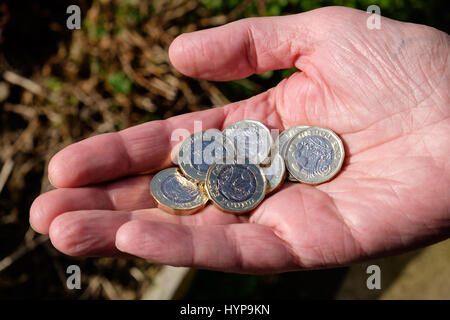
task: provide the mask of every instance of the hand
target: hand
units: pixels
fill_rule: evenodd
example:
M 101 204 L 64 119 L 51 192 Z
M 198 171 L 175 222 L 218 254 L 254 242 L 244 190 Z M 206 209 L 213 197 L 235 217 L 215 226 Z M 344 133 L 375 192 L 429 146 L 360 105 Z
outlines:
M 128 254 L 175 266 L 190 266 L 236 272 L 262 273 L 335 266 L 403 251 L 447 238 L 450 233 L 450 170 L 448 158 L 450 153 L 449 36 L 433 28 L 381 18 L 381 30 L 369 30 L 366 26 L 367 14 L 353 9 L 330 7 L 290 16 L 246 19 L 216 28 L 182 35 L 173 42 L 169 51 L 171 61 L 178 70 L 191 77 L 220 81 L 244 78 L 252 74 L 296 66 L 300 70 L 271 89 L 250 99 L 210 110 L 188 114 L 161 121 L 154 121 L 115 133 L 99 135 L 69 146 L 54 156 L 49 165 L 49 178 L 58 189 L 43 194 L 32 204 L 30 221 L 34 229 L 50 236 L 53 245 L 62 252 L 78 256 L 116 256 Z M 346 159 L 341 173 L 330 182 L 315 186 L 286 182 L 282 189 L 268 198 L 250 215 L 239 216 L 223 213 L 211 205 L 193 216 L 174 216 L 157 209 L 149 194 L 149 173 L 170 166 L 171 132 L 178 127 L 193 130 L 193 120 L 202 120 L 203 129 L 223 127 L 240 119 L 254 119 L 281 130 L 300 124 L 329 127 L 340 135 L 346 147 Z

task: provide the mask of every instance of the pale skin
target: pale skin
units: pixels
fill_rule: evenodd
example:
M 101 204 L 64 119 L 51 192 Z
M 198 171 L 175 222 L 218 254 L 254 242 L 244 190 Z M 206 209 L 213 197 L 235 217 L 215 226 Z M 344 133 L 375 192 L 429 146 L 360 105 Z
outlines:
M 448 238 L 450 234 L 450 146 L 449 52 L 450 42 L 448 34 L 429 27 L 382 18 L 380 31 L 366 28 L 367 13 L 347 8 L 329 7 L 291 16 L 245 19 L 212 29 L 181 35 L 170 45 L 169 54 L 172 63 L 179 71 L 190 77 L 221 81 L 244 78 L 252 74 L 296 66 L 300 70 L 271 89 L 252 98 L 222 107 L 147 123 L 118 132 L 96 136 L 67 147 L 55 155 L 49 165 L 49 178 L 57 189 L 41 195 L 33 202 L 29 222 L 37 232 L 48 234 L 54 246 L 63 253 L 75 256 L 136 256 L 164 264 L 249 273 L 267 273 L 338 266 L 408 250 Z M 170 141 L 171 132 L 178 127 L 193 130 L 193 120 L 202 120 L 203 129 L 223 127 L 240 119 L 257 119 L 272 129 L 282 129 L 301 124 L 327 127 L 339 134 L 345 145 L 346 159 L 339 175 L 329 182 L 316 186 L 288 182 L 250 214 L 238 216 L 224 213 L 209 204 L 202 212 L 189 216 L 175 216 L 158 209 L 149 195 L 149 182 L 153 173 L 171 165 L 170 153 L 176 142 Z

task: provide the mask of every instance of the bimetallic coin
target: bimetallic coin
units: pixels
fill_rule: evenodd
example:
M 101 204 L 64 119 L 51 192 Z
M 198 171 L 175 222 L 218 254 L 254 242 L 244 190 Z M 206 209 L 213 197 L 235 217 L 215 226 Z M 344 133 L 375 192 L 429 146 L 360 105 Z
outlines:
M 216 164 L 210 167 L 205 185 L 209 197 L 217 207 L 224 211 L 236 214 L 242 214 L 250 211 L 258 206 L 265 196 L 267 184 L 262 171 L 259 166 L 251 163 L 241 164 L 235 162 L 230 163 L 227 159 L 224 164 Z
M 296 135 L 300 132 L 304 130 L 309 128 L 309 126 L 302 125 L 298 125 L 287 129 L 280 133 L 275 142 L 275 148 L 281 155 L 285 160 L 286 157 L 286 148 L 290 140 Z M 297 182 L 297 179 L 292 175 L 288 172 L 287 176 L 288 180 Z
M 261 167 L 262 170 L 267 182 L 267 187 L 266 194 L 272 193 L 282 185 L 284 180 L 286 176 L 286 172 L 285 163 L 283 157 L 277 152 L 272 158 L 270 166 L 266 167 Z
M 205 131 L 195 133 L 186 138 L 183 142 L 179 150 L 178 161 L 182 172 L 189 178 L 199 182 L 201 181 L 205 181 L 208 170 L 211 165 L 226 157 L 234 157 L 234 147 L 232 142 L 224 137 L 221 131 L 214 129 L 210 129 Z
M 191 214 L 204 207 L 208 200 L 206 194 L 194 182 L 187 179 L 179 172 L 177 168 L 168 168 L 157 173 L 150 182 L 150 192 L 160 208 L 166 211 L 174 214 L 185 215 Z
M 312 127 L 298 133 L 298 134 L 291 139 L 286 149 L 286 157 L 285 159 L 288 171 L 299 181 L 310 184 L 318 184 L 329 180 L 338 173 L 342 165 L 345 155 L 343 145 L 341 139 L 331 130 L 320 127 Z
M 231 124 L 224 129 L 223 134 L 234 143 L 237 156 L 248 158 L 250 163 L 255 164 L 260 164 L 266 160 L 270 152 L 272 145 L 272 138 L 269 130 L 265 125 L 258 121 L 252 120 L 242 120 Z

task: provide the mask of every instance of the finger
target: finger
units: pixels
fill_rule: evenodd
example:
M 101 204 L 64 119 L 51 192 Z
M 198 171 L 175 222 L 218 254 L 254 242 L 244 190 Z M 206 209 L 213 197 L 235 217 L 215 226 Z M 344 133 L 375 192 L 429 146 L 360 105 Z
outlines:
M 69 146 L 56 154 L 50 162 L 48 172 L 52 184 L 58 187 L 76 187 L 103 182 L 129 175 L 145 172 L 153 172 L 171 165 L 171 150 L 182 138 L 177 135 L 184 129 L 189 133 L 194 131 L 194 127 L 199 130 L 214 128 L 220 129 L 232 122 L 243 119 L 259 120 L 271 128 L 281 128 L 281 121 L 275 109 L 274 100 L 271 96 L 274 91 L 270 90 L 252 98 L 222 107 L 188 114 L 161 121 L 154 121 L 137 126 L 115 133 L 111 133 L 95 136 Z
M 221 212 L 216 208 L 212 206 L 207 206 L 201 213 L 190 216 L 179 216 L 168 214 L 157 208 L 135 211 L 131 212 L 127 211 L 95 210 L 84 210 L 68 212 L 58 215 L 51 223 L 49 229 L 50 238 L 55 248 L 66 254 L 74 256 L 116 256 L 120 253 L 115 246 L 115 236 L 118 229 L 125 223 L 133 220 L 154 221 L 174 224 L 193 225 L 212 225 L 236 223 L 248 221 L 246 217 L 239 217 Z
M 144 176 L 137 176 L 113 182 L 108 184 L 79 188 L 66 188 L 56 189 L 41 195 L 33 201 L 30 211 L 30 223 L 34 230 L 43 234 L 48 234 L 49 227 L 54 218 L 65 212 L 84 210 L 109 210 L 130 211 L 156 207 L 156 203 L 151 196 L 149 188 L 151 178 L 148 174 Z
M 133 174 L 160 169 L 167 166 L 171 163 L 170 154 L 171 149 L 180 140 L 172 141 L 172 134 L 175 129 L 185 129 L 193 133 L 194 121 L 201 121 L 203 131 L 210 128 L 221 128 L 224 118 L 224 112 L 222 108 L 217 108 L 175 117 L 161 121 L 154 121 L 126 129 L 116 133 L 109 133 L 95 136 L 69 146 L 56 154 L 49 163 L 49 179 L 55 187 L 74 187 L 106 181 Z
M 204 226 L 190 226 L 151 221 L 135 220 L 122 225 L 116 233 L 116 245 L 121 251 L 153 261 L 174 266 L 189 266 L 233 272 L 257 273 L 274 271 L 281 272 L 297 268 L 288 249 L 269 227 L 252 224 L 239 224 Z
M 130 213 L 124 212 L 109 212 L 109 218 L 105 219 L 105 215 L 106 211 L 101 210 L 97 211 L 82 211 L 68 212 L 60 215 L 54 219 L 49 228 L 49 237 L 54 247 L 65 254 L 73 256 L 119 256 L 120 252 L 115 248 L 114 243 L 115 234 L 119 227 L 130 220 Z
M 271 70 L 294 67 L 300 56 L 308 54 L 312 49 L 317 33 L 312 27 L 317 12 L 313 11 L 296 15 L 277 17 L 250 18 L 237 21 L 218 27 L 180 35 L 174 40 L 169 49 L 169 54 L 172 64 L 181 72 L 189 76 L 199 78 L 217 81 L 223 81 L 244 78 L 254 73 L 261 73 Z

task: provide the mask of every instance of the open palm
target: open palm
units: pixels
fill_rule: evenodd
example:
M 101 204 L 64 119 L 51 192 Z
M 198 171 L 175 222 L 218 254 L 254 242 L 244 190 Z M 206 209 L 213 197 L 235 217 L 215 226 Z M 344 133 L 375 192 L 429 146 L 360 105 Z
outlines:
M 425 26 L 404 23 L 382 18 L 381 29 L 369 30 L 366 26 L 367 14 L 353 9 L 330 7 L 290 16 L 246 19 L 220 27 L 183 35 L 176 39 L 168 52 L 175 67 L 188 76 L 219 81 L 243 78 L 255 73 L 295 66 L 300 70 L 270 90 L 252 98 L 223 107 L 148 123 L 119 132 L 96 136 L 70 146 L 55 155 L 49 166 L 49 178 L 59 188 L 38 197 L 31 208 L 31 224 L 38 232 L 48 233 L 55 247 L 69 255 L 118 256 L 125 253 L 176 266 L 191 266 L 237 272 L 273 272 L 340 265 L 408 249 L 447 238 L 450 232 L 450 174 L 448 158 L 450 153 L 449 38 L 447 34 Z M 210 205 L 193 216 L 171 216 L 157 208 L 148 191 L 151 173 L 171 165 L 170 152 L 175 142 L 170 141 L 172 131 L 180 127 L 193 131 L 193 120 L 202 120 L 203 129 L 223 127 L 240 119 L 254 119 L 281 130 L 300 124 L 329 127 L 340 135 L 346 148 L 346 159 L 341 173 L 330 182 L 317 186 L 286 182 L 281 190 L 269 197 L 250 215 L 240 216 L 224 213 Z

